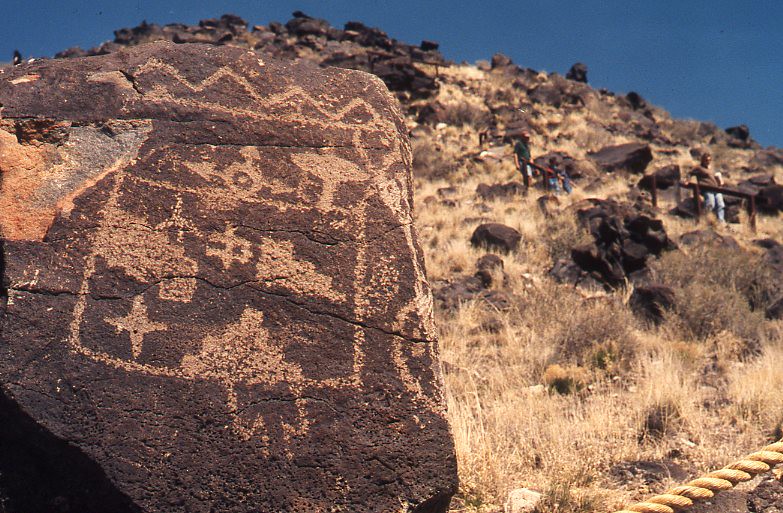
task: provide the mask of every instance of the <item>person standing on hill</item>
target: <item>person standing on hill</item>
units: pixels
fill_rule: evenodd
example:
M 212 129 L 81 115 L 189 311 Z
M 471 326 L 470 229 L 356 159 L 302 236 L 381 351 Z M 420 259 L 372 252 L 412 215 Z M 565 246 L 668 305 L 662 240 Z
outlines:
M 709 153 L 702 153 L 700 160 L 700 165 L 691 169 L 690 176 L 696 178 L 698 184 L 715 187 L 719 187 L 723 185 L 722 174 L 714 171 L 710 169 L 712 158 Z M 723 194 L 710 191 L 703 191 L 702 193 L 706 208 L 710 210 L 714 210 L 720 222 L 725 224 L 725 206 Z
M 530 132 L 527 130 L 522 130 L 516 140 L 513 148 L 515 165 L 520 172 L 522 173 L 525 186 L 529 188 L 532 176 L 533 176 L 533 170 L 529 163 L 531 159 L 530 146 L 529 148 Z

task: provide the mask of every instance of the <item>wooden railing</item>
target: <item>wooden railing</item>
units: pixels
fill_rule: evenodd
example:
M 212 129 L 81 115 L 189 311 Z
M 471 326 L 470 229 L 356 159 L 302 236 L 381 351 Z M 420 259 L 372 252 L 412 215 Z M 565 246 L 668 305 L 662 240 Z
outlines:
M 711 192 L 740 198 L 745 201 L 751 229 L 755 232 L 756 228 L 757 209 L 756 206 L 756 193 L 750 193 L 724 187 L 713 186 L 694 182 L 679 182 L 677 185 L 677 202 L 680 203 L 681 199 L 681 188 L 690 189 L 691 188 L 697 223 L 702 215 L 702 207 L 700 199 L 702 192 Z M 652 185 L 652 191 L 653 205 L 657 207 L 657 185 L 653 174 Z

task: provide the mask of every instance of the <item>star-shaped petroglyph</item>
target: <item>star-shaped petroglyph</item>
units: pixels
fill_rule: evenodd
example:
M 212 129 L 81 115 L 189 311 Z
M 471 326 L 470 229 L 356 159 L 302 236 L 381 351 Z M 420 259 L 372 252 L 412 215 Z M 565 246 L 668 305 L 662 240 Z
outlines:
M 176 202 L 171 215 L 168 219 L 155 226 L 157 230 L 169 228 L 173 227 L 177 229 L 177 238 L 178 242 L 182 242 L 184 232 L 190 230 L 195 230 L 196 227 L 182 215 L 182 202 L 183 204 L 182 196 L 178 194 L 176 198 Z
M 138 358 L 142 350 L 145 335 L 151 332 L 167 329 L 165 324 L 150 320 L 147 313 L 147 309 L 142 296 L 138 296 L 134 298 L 131 310 L 126 317 L 118 317 L 106 319 L 106 322 L 114 326 L 117 332 L 128 331 L 131 344 L 131 352 L 134 359 Z
M 217 256 L 222 262 L 224 269 L 228 269 L 235 261 L 241 264 L 248 263 L 253 256 L 252 249 L 253 246 L 251 242 L 236 235 L 236 227 L 230 225 L 224 233 L 216 234 L 211 234 L 208 238 L 211 246 L 218 246 L 217 248 L 213 247 L 207 247 L 206 252 L 206 256 Z

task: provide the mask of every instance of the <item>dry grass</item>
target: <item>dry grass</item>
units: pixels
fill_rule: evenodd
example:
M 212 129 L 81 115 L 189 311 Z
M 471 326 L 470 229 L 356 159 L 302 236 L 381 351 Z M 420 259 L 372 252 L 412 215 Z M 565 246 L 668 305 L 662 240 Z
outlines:
M 459 67 L 442 75 L 445 81 L 460 80 L 465 86 L 445 88 L 443 103 L 463 101 L 468 107 L 455 108 L 451 127 L 431 131 L 414 145 L 416 167 L 416 215 L 431 281 L 474 273 L 476 260 L 485 252 L 469 246 L 470 233 L 483 221 L 506 223 L 523 234 L 519 250 L 503 257 L 508 280 L 492 285 L 513 297 L 512 309 L 502 312 L 472 301 L 455 312 L 437 311 L 447 398 L 460 469 L 461 489 L 453 504 L 453 511 L 499 513 L 509 491 L 524 486 L 545 493 L 538 512 L 582 513 L 608 511 L 651 491 L 612 477 L 612 467 L 637 460 L 672 460 L 694 474 L 712 469 L 758 447 L 783 430 L 783 406 L 778 397 L 783 384 L 783 323 L 764 320 L 761 311 L 770 298 L 770 284 L 780 280 L 766 274 L 753 255 L 693 249 L 668 254 L 655 265 L 659 278 L 676 289 L 678 298 L 685 298 L 660 328 L 637 323 L 626 304 L 630 291 L 590 295 L 554 283 L 547 275 L 553 263 L 589 237 L 578 225 L 569 207 L 587 197 L 623 199 L 638 177 L 612 176 L 589 193 L 580 190 L 561 198 L 560 210 L 548 218 L 537 207 L 538 193 L 484 202 L 475 196 L 476 186 L 520 179 L 510 159 L 476 164 L 463 156 L 479 153 L 473 106 L 483 112 L 484 99 L 517 107 L 527 102 L 525 93 L 510 87 L 508 76 Z M 619 106 L 614 99 L 601 97 L 586 108 L 565 112 L 539 104 L 526 122 L 533 128 L 533 152 L 563 151 L 579 159 L 595 148 L 633 140 L 602 128 L 618 121 Z M 729 233 L 748 249 L 756 237 L 783 237 L 781 218 L 760 218 L 758 234 L 752 234 L 744 223 Z M 664 135 L 701 144 L 698 122 L 673 121 L 658 112 Z M 687 146 L 657 148 L 653 167 L 670 164 L 693 165 Z M 697 227 L 693 221 L 663 215 L 667 231 L 672 238 L 714 222 L 707 218 Z M 726 165 L 741 166 L 751 158 L 744 149 L 715 152 Z M 447 206 L 437 192 L 443 187 L 453 187 Z M 675 484 L 664 478 L 653 490 Z

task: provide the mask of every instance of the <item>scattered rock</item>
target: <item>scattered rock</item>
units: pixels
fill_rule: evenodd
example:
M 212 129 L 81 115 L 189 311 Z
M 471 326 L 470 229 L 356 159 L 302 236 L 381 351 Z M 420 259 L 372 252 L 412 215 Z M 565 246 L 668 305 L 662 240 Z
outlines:
M 765 313 L 766 318 L 778 320 L 783 319 L 783 296 L 775 301 L 766 308 Z
M 2 284 L 0 303 L 0 439 L 0 493 L 3 511 L 78 511 L 88 513 L 155 511 L 392 511 L 404 504 L 412 510 L 444 513 L 457 484 L 456 461 L 434 363 L 435 336 L 421 254 L 410 224 L 411 173 L 397 100 L 373 77 L 362 73 L 266 58 L 233 46 L 151 43 L 79 60 L 42 60 L 5 69 L 0 75 L 1 135 L 14 120 L 58 120 L 67 137 L 42 135 L 36 146 L 2 138 L 2 143 L 28 150 L 36 158 L 4 170 L 0 201 Z M 364 152 L 370 146 L 375 160 L 370 168 Z M 295 84 L 295 101 L 285 94 Z
M 504 513 L 534 513 L 538 505 L 542 499 L 542 494 L 538 492 L 525 488 L 513 489 L 509 494 L 504 506 Z
M 747 502 L 748 509 L 750 513 L 783 513 L 783 481 L 777 479 L 767 478 L 758 484 L 754 490 L 748 493 Z
M 747 141 L 750 137 L 750 132 L 748 126 L 743 124 L 737 126 L 726 128 L 725 132 L 730 136 L 741 141 Z
M 479 184 L 476 189 L 476 195 L 485 200 L 494 200 L 500 198 L 507 198 L 522 194 L 526 191 L 523 183 L 512 181 L 504 184 L 494 184 L 490 185 L 483 183 Z
M 445 199 L 453 199 L 457 196 L 459 191 L 456 187 L 452 186 L 442 187 L 437 189 L 436 193 L 440 198 Z
M 513 61 L 507 56 L 501 53 L 497 53 L 492 56 L 491 61 L 491 69 L 505 68 L 512 65 Z
M 637 92 L 631 91 L 625 97 L 632 109 L 636 110 L 643 109 L 647 108 L 647 103 L 645 99 L 639 94 Z
M 499 256 L 492 254 L 487 254 L 478 259 L 476 264 L 477 270 L 474 276 L 480 280 L 484 288 L 489 288 L 492 284 L 497 270 L 503 271 L 504 267 L 504 262 Z M 505 282 L 507 278 L 503 272 L 504 282 Z
M 197 26 L 176 23 L 163 26 L 144 22 L 139 26 L 115 31 L 115 40 L 86 51 L 76 48 L 57 53 L 58 59 L 112 53 L 124 47 L 162 40 L 178 43 L 199 43 L 242 46 L 274 56 L 289 59 L 306 59 L 324 65 L 367 71 L 380 77 L 392 91 L 405 98 L 428 98 L 438 91 L 438 84 L 429 74 L 417 68 L 414 62 L 447 63 L 437 49 L 437 43 L 424 40 L 420 46 L 407 45 L 391 38 L 384 32 L 357 22 L 347 22 L 343 31 L 330 26 L 327 21 L 311 17 L 297 10 L 286 24 L 273 22 L 266 26 L 256 26 L 249 32 L 247 23 L 239 17 L 229 14 L 217 19 L 202 20 Z
M 516 230 L 508 226 L 498 223 L 486 223 L 478 226 L 472 235 L 470 241 L 473 246 L 479 247 L 494 248 L 503 251 L 510 252 L 516 250 L 521 240 L 521 234 Z
M 495 290 L 488 290 L 483 284 L 481 279 L 474 276 L 463 276 L 450 281 L 438 282 L 433 283 L 433 293 L 435 300 L 439 302 L 444 310 L 456 310 L 463 304 L 470 301 L 480 300 L 492 308 L 501 311 L 505 311 L 512 307 L 513 301 L 510 295 L 503 291 Z
M 652 174 L 647 174 L 638 182 L 637 187 L 644 190 L 651 191 L 652 189 L 653 177 L 655 177 L 656 187 L 660 190 L 665 190 L 676 185 L 681 179 L 681 171 L 679 166 L 675 164 L 656 169 Z
M 566 79 L 573 80 L 578 82 L 587 83 L 588 81 L 587 76 L 588 68 L 586 64 L 579 62 L 571 66 L 569 70 L 566 75 Z
M 652 152 L 649 145 L 638 143 L 627 143 L 620 145 L 605 147 L 594 153 L 589 154 L 589 157 L 601 168 L 608 172 L 614 172 L 620 170 L 625 170 L 633 173 L 640 174 L 644 172 L 648 164 L 652 161 L 653 157 Z
M 639 317 L 655 324 L 660 324 L 664 319 L 665 312 L 673 309 L 675 305 L 675 294 L 673 289 L 664 285 L 657 284 L 653 285 L 635 287 L 633 292 L 629 300 L 629 305 L 633 312 Z
M 556 195 L 552 194 L 546 194 L 537 198 L 536 202 L 540 211 L 547 217 L 551 217 L 555 211 L 559 208 L 561 204 L 559 199 Z
M 624 462 L 617 464 L 609 470 L 609 474 L 619 481 L 626 484 L 633 484 L 638 483 L 646 485 L 651 485 L 663 483 L 669 480 L 682 481 L 689 477 L 689 473 L 680 465 L 673 461 L 667 460 L 661 461 L 641 460 Z
M 691 231 L 681 235 L 679 242 L 684 246 L 709 246 L 738 251 L 741 249 L 737 241 L 729 235 L 723 235 L 718 233 L 711 229 Z
M 774 166 L 783 166 L 783 149 L 770 147 L 762 150 L 757 150 L 750 162 L 750 165 L 755 169 L 762 169 Z

